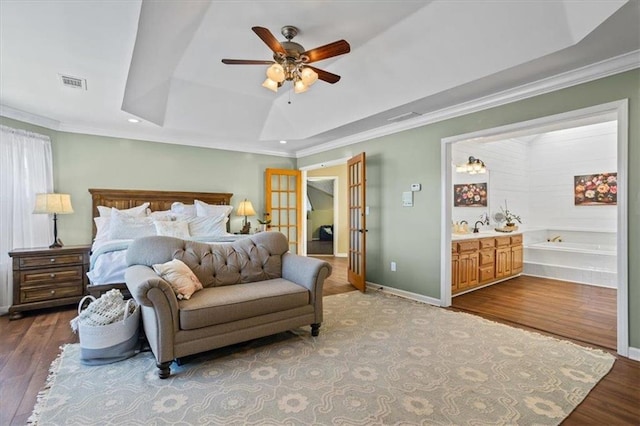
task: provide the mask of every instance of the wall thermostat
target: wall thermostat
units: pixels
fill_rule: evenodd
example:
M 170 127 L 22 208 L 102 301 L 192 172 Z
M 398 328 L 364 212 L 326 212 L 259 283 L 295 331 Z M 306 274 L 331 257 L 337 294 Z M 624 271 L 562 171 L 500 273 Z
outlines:
M 411 191 L 421 191 L 421 184 L 417 183 L 415 184 L 411 184 Z

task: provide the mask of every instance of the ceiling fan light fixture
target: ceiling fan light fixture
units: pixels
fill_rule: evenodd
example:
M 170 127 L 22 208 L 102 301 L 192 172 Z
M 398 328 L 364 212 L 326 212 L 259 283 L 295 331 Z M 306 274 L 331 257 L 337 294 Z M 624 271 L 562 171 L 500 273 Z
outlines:
M 318 74 L 312 69 L 308 67 L 304 67 L 300 72 L 300 76 L 302 81 L 306 86 L 310 86 L 316 82 L 318 78 Z
M 275 81 L 269 78 L 267 78 L 262 84 L 262 86 L 268 89 L 274 91 L 272 92 L 277 92 L 278 90 L 278 82 Z
M 306 86 L 302 80 L 299 79 L 295 81 L 294 86 L 294 92 L 297 94 L 302 93 L 307 91 L 309 87 L 307 85 Z
M 282 65 L 278 63 L 275 63 L 269 67 L 266 72 L 267 77 L 273 81 L 277 83 L 282 83 L 285 79 L 285 71 Z

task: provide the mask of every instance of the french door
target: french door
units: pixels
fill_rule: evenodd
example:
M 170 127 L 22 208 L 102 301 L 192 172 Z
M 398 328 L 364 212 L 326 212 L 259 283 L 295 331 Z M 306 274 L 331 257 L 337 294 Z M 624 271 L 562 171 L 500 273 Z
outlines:
M 348 197 L 349 219 L 349 241 L 348 264 L 348 280 L 351 284 L 362 292 L 366 291 L 366 234 L 367 230 L 366 225 L 366 194 L 365 153 L 363 152 L 348 160 Z
M 302 203 L 301 190 L 302 174 L 300 170 L 280 169 L 269 169 L 265 171 L 266 190 L 265 195 L 266 199 L 265 202 L 266 210 L 271 220 L 270 229 L 281 232 L 288 237 L 290 253 L 301 254 L 302 247 L 301 243 L 302 239 Z

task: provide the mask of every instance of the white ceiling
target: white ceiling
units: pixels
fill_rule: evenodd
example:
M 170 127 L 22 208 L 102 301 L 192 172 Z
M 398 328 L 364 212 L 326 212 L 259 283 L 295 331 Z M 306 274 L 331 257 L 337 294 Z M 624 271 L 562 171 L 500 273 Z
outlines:
M 573 0 L 347 1 L 155 1 L 60 0 L 38 1 L 0 0 L 0 114 L 59 130 L 297 157 L 311 149 L 319 150 L 342 138 L 391 125 L 388 119 L 409 112 L 425 114 L 640 50 L 640 0 L 597 0 L 577 2 Z M 288 84 L 276 94 L 260 86 L 267 66 L 222 65 L 221 58 L 271 60 L 271 51 L 251 30 L 252 25 L 266 27 L 281 41 L 280 27 L 295 24 L 301 31 L 294 40 L 309 49 L 345 38 L 351 45 L 351 53 L 313 64 L 343 77 L 336 85 L 319 81 L 305 93 L 295 95 Z M 60 74 L 87 79 L 87 91 L 62 87 Z M 142 118 L 141 124 L 128 123 L 130 117 Z

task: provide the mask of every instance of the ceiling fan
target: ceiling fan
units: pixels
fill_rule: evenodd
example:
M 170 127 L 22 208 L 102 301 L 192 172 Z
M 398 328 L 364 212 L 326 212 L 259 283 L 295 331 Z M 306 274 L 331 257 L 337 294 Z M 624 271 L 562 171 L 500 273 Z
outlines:
M 267 28 L 255 26 L 251 28 L 273 52 L 273 60 L 222 59 L 223 64 L 236 65 L 272 65 L 266 70 L 267 77 L 262 86 L 276 92 L 282 86 L 285 81 L 292 81 L 295 93 L 301 93 L 307 90 L 318 79 L 334 84 L 340 80 L 341 76 L 307 65 L 315 62 L 344 54 L 350 52 L 350 44 L 344 40 L 340 40 L 306 51 L 304 47 L 292 40 L 299 32 L 298 28 L 288 25 L 281 28 L 281 32 L 287 41 L 279 42 Z

